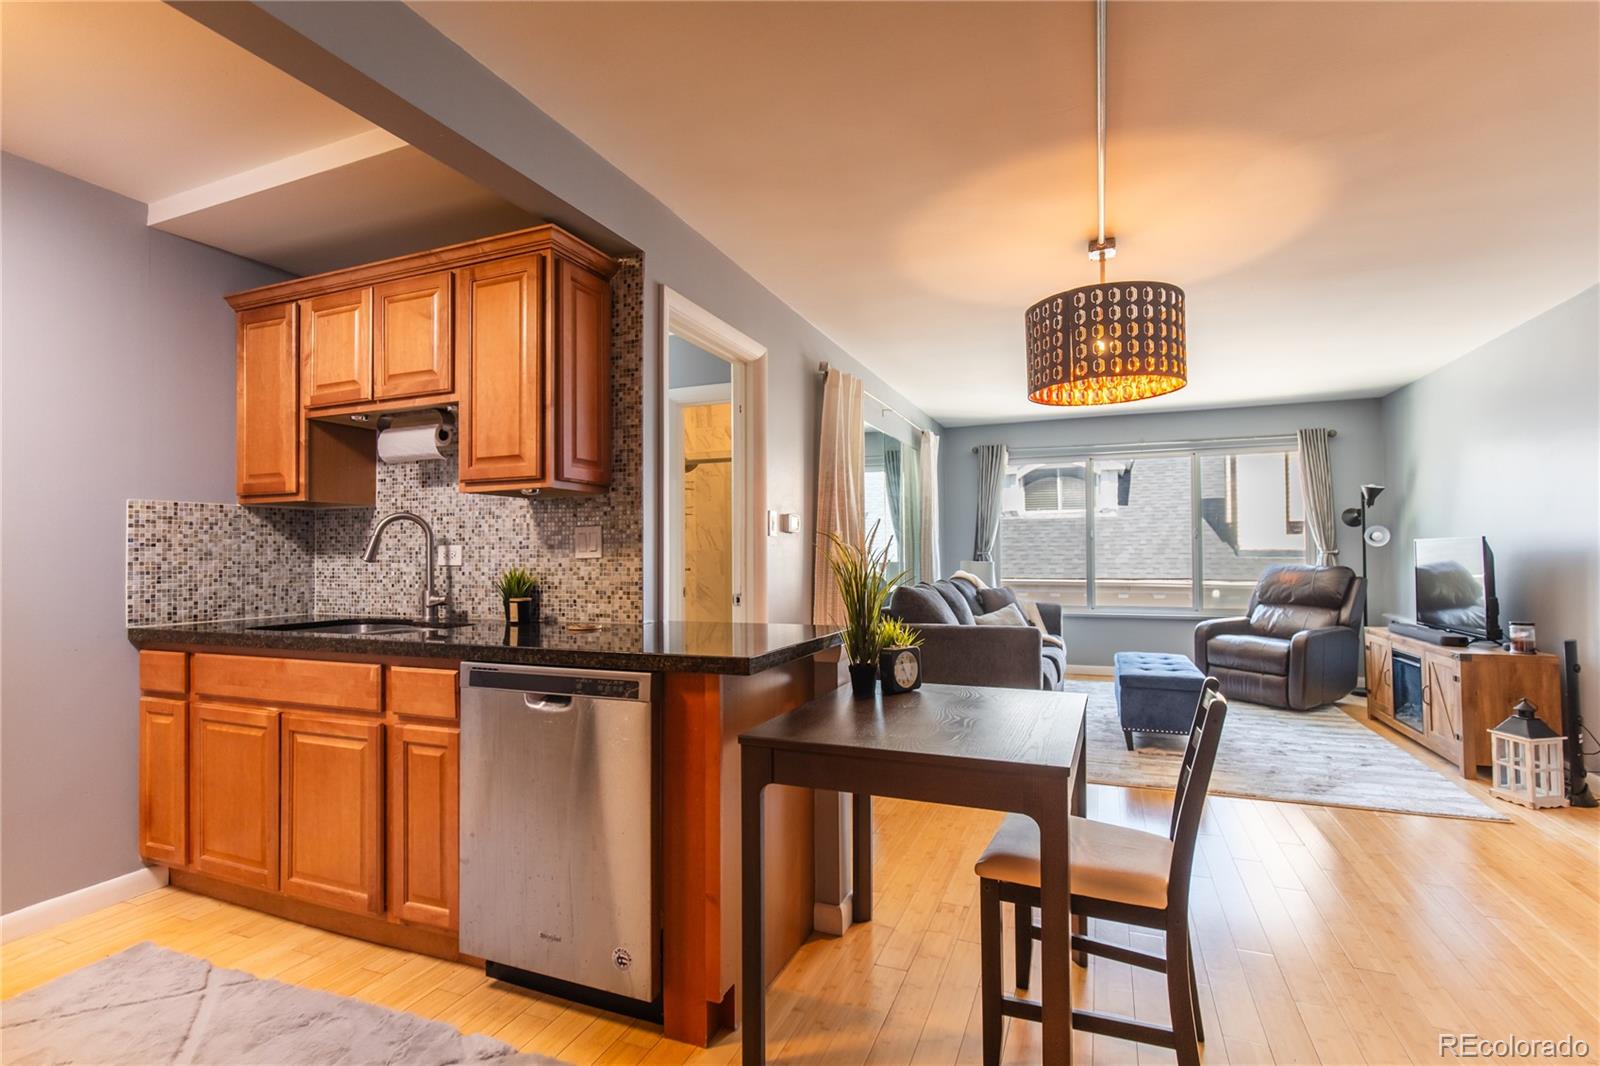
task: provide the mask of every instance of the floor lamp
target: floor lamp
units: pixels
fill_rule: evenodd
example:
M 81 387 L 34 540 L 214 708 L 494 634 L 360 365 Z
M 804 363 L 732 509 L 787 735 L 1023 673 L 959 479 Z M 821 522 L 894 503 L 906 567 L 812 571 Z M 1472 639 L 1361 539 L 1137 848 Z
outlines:
M 1341 522 L 1352 528 L 1360 527 L 1362 543 L 1361 578 L 1365 583 L 1368 569 L 1368 546 L 1384 547 L 1391 538 L 1389 530 L 1381 525 L 1369 528 L 1367 524 L 1368 511 L 1385 489 L 1383 485 L 1365 484 L 1361 486 L 1360 506 L 1345 509 L 1341 515 Z M 1367 596 L 1363 597 L 1363 629 L 1369 625 L 1370 586 L 1367 588 Z M 1365 685 L 1352 690 L 1356 694 L 1364 697 L 1368 694 Z

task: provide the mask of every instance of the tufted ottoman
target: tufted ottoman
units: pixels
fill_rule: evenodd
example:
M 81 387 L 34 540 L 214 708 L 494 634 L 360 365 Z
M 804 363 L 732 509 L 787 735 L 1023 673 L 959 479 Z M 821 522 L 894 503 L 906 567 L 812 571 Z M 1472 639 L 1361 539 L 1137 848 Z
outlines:
M 1165 653 L 1119 652 L 1114 657 L 1114 689 L 1121 726 L 1128 750 L 1134 750 L 1132 735 L 1134 731 L 1189 735 L 1205 676 L 1186 656 Z

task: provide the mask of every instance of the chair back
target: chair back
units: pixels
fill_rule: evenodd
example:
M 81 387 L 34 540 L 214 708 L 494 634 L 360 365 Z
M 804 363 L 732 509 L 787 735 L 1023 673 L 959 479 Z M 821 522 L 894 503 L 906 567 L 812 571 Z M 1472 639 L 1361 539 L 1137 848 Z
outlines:
M 1203 809 L 1227 711 L 1227 700 L 1220 694 L 1220 682 L 1215 677 L 1207 677 L 1201 691 L 1177 783 L 1169 836 L 1174 845 L 1169 880 L 1169 906 L 1186 905 L 1191 868 Z
M 1328 567 L 1299 564 L 1271 566 L 1262 573 L 1245 611 L 1251 628 L 1255 633 L 1287 640 L 1300 631 L 1337 626 L 1355 627 L 1360 625 L 1365 601 L 1364 581 L 1349 568 L 1341 566 Z

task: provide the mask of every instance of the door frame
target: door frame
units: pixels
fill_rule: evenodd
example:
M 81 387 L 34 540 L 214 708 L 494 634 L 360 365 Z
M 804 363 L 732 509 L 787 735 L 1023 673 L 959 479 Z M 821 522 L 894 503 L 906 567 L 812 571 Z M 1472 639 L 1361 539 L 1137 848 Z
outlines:
M 733 465 L 733 565 L 735 601 L 732 615 L 734 622 L 763 622 L 767 621 L 766 538 L 768 531 L 765 442 L 766 436 L 767 348 L 663 283 L 661 287 L 661 326 L 658 362 L 658 543 L 657 620 L 670 621 L 673 605 L 682 598 L 671 595 L 673 543 L 669 462 L 672 453 L 669 379 L 670 337 L 675 334 L 731 365 Z

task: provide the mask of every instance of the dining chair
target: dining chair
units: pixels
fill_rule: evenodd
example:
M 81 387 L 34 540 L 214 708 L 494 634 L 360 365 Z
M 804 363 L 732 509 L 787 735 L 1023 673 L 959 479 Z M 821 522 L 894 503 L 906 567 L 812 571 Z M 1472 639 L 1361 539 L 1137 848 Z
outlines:
M 1164 957 L 1070 932 L 1074 960 L 1084 966 L 1086 953 L 1166 974 L 1172 1027 L 1164 1028 L 1113 1015 L 1080 1010 L 1072 1012 L 1074 1029 L 1174 1049 L 1179 1066 L 1199 1066 L 1199 1044 L 1203 1041 L 1188 920 L 1190 876 L 1201 816 L 1227 709 L 1215 677 L 1204 682 L 1177 781 L 1172 815 L 1167 836 L 1075 816 L 1070 819 L 1069 862 L 1072 918 L 1097 918 L 1165 932 Z M 1003 1016 L 1040 1022 L 1042 1004 L 1002 993 L 1002 903 L 1013 904 L 1015 928 L 1016 987 L 1027 989 L 1034 939 L 1053 934 L 1033 922 L 1034 908 L 1039 905 L 1040 866 L 1038 826 L 1030 817 L 1014 814 L 1007 817 L 974 867 L 980 878 L 982 1045 L 985 1066 L 994 1066 L 1000 1059 Z

